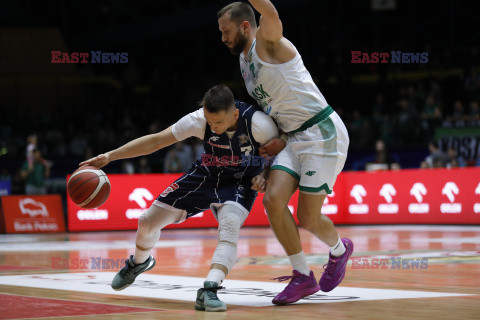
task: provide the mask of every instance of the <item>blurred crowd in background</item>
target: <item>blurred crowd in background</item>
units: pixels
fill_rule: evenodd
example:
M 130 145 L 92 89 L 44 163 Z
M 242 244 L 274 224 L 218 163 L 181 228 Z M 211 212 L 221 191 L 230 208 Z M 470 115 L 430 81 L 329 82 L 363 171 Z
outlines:
M 73 170 L 76 163 L 113 149 L 142 135 L 159 132 L 171 125 L 184 114 L 175 113 L 176 106 L 156 96 L 153 82 L 149 95 L 138 95 L 128 91 L 95 85 L 85 85 L 81 100 L 72 106 L 59 108 L 56 113 L 20 114 L 21 122 L 12 119 L 2 122 L 2 146 L 8 149 L 8 153 L 23 157 L 24 163 L 19 162 L 16 168 L 2 168 L 2 177 L 10 177 L 14 182 L 14 189 L 28 184 L 26 170 L 31 166 L 32 160 L 28 158 L 31 151 L 38 155 L 36 161 L 46 168 L 43 172 L 50 177 L 49 169 L 53 165 L 53 176 L 64 176 L 66 168 Z M 480 95 L 480 77 L 472 67 L 463 79 L 464 87 L 463 94 L 447 104 L 443 99 L 445 89 L 439 81 L 420 82 L 400 85 L 394 92 L 372 92 L 371 101 L 362 102 L 363 108 L 341 108 L 335 109 L 346 123 L 351 139 L 350 150 L 366 156 L 358 162 L 350 161 L 345 170 L 398 169 L 412 167 L 456 167 L 475 165 L 458 156 L 455 148 L 441 150 L 434 138 L 435 130 L 440 127 L 480 127 L 479 99 Z M 172 173 L 185 172 L 203 151 L 203 146 L 197 138 L 191 138 L 152 155 L 110 164 L 106 171 L 112 173 Z M 392 150 L 401 150 L 405 153 L 420 151 L 415 164 L 406 163 L 392 154 Z M 201 96 L 179 109 L 191 112 L 197 108 Z
M 36 77 L 50 81 L 51 72 L 58 73 L 59 84 L 67 68 L 78 85 L 79 93 L 66 100 L 58 98 L 48 108 L 36 107 L 34 95 L 29 105 L 20 105 L 23 97 L 19 93 L 8 103 L 0 97 L 0 180 L 12 180 L 12 193 L 34 192 L 55 191 L 55 179 L 64 184 L 65 175 L 73 172 L 81 161 L 110 150 L 140 136 L 161 131 L 189 112 L 196 110 L 204 92 L 213 85 L 225 82 L 232 90 L 236 98 L 255 105 L 255 101 L 246 92 L 240 73 L 236 56 L 231 56 L 220 40 L 215 14 L 224 2 L 211 0 L 204 3 L 189 2 L 182 7 L 171 2 L 159 4 L 155 2 L 122 3 L 138 15 L 134 19 L 119 7 L 104 3 L 88 12 L 97 23 L 87 22 L 72 2 L 61 8 L 52 3 L 48 14 L 34 16 L 20 15 L 20 8 L 2 25 L 10 27 L 52 28 L 65 43 L 67 52 L 87 52 L 94 49 L 109 52 L 128 52 L 128 63 L 104 65 L 80 64 L 72 66 L 50 64 L 49 50 L 59 49 L 50 46 L 38 60 L 49 65 L 38 67 Z M 412 0 L 397 4 L 396 10 L 387 12 L 375 11 L 368 1 L 322 2 L 303 0 L 298 2 L 276 1 L 284 26 L 284 33 L 298 48 L 307 67 L 327 101 L 342 118 L 348 129 L 351 141 L 345 170 L 376 170 L 410 168 L 456 167 L 479 165 L 477 154 L 466 157 L 460 153 L 460 143 L 448 145 L 439 143 L 438 129 L 480 128 L 480 56 L 477 46 L 471 44 L 471 22 L 452 13 L 464 11 L 463 4 L 416 7 L 418 3 Z M 185 172 L 203 151 L 202 144 L 194 137 L 148 156 L 115 162 L 104 168 L 107 173 L 138 173 Z M 408 52 L 428 52 L 428 63 L 422 64 L 351 64 L 351 50 L 362 50 L 369 53 L 396 50 Z M 1 85 L 13 83 L 13 87 L 33 74 L 35 68 L 30 65 L 22 70 L 12 62 L 12 67 L 0 75 Z M 451 19 L 427 20 L 418 19 L 426 13 Z M 168 23 L 171 28 L 160 28 L 161 17 L 170 17 Z M 193 10 L 201 13 L 201 19 L 186 19 Z M 337 14 L 325 14 L 320 24 L 316 12 L 333 12 Z M 5 2 L 2 6 L 19 6 L 14 2 Z M 450 29 L 449 38 L 439 25 Z M 0 59 L 8 59 L 3 50 Z M 10 63 L 2 63 L 0 67 L 7 68 Z M 4 37 L 3 45 L 11 45 Z M 36 1 L 30 6 L 41 6 Z

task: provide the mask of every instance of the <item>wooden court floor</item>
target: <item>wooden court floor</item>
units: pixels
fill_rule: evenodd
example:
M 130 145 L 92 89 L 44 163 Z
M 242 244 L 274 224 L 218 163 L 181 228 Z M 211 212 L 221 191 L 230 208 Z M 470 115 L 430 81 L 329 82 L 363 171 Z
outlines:
M 44 235 L 0 235 L 0 319 L 257 319 L 475 319 L 480 319 L 480 226 L 339 226 L 340 236 L 351 238 L 355 245 L 353 258 L 347 268 L 346 278 L 339 287 L 328 293 L 320 292 L 308 299 L 286 306 L 273 306 L 270 299 L 287 284 L 275 282 L 272 278 L 290 274 L 291 270 L 288 260 L 269 228 L 246 228 L 242 230 L 238 248 L 238 262 L 223 285 L 227 288 L 219 292 L 219 297 L 227 303 L 229 311 L 221 313 L 208 313 L 194 310 L 194 297 L 208 271 L 210 260 L 216 245 L 216 229 L 190 230 L 167 230 L 162 232 L 161 238 L 153 252 L 157 262 L 154 269 L 138 277 L 134 285 L 120 292 L 112 291 L 110 281 L 122 265 L 121 261 L 133 252 L 135 232 L 109 232 Z M 301 230 L 304 251 L 317 278 L 321 276 L 323 264 L 327 262 L 327 247 L 305 231 Z

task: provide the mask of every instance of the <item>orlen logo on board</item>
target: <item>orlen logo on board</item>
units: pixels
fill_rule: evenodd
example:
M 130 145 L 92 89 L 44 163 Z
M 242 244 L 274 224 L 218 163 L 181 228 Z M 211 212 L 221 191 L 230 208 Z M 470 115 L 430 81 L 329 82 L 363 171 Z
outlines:
M 338 210 L 338 206 L 335 204 L 329 204 L 329 198 L 333 198 L 335 195 L 335 193 L 332 189 L 332 193 L 327 195 L 327 197 L 326 197 L 323 205 L 321 211 L 324 214 L 337 214 Z
M 154 199 L 154 197 L 150 192 L 148 189 L 144 188 L 135 188 L 131 194 L 130 194 L 128 199 L 135 202 L 141 209 L 127 209 L 126 213 L 126 217 L 129 219 L 138 219 L 147 209 L 147 201 L 150 201 Z
M 476 213 L 480 213 L 480 203 L 475 203 L 474 206 L 474 212 Z M 480 183 L 479 183 L 475 190 L 475 195 L 480 195 Z
M 368 204 L 363 204 L 363 199 L 367 194 L 366 190 L 365 189 L 362 185 L 358 184 L 355 184 L 350 192 L 350 196 L 354 198 L 357 203 L 358 204 L 350 204 L 349 208 L 349 212 L 352 214 L 366 214 L 369 212 L 369 208 Z
M 423 203 L 423 197 L 427 194 L 427 190 L 423 183 L 417 182 L 412 187 L 410 191 L 410 195 L 415 197 L 417 203 L 410 203 L 408 207 L 408 209 L 409 213 L 414 214 L 425 214 L 429 212 L 429 204 L 427 203 Z
M 386 203 L 382 203 L 378 205 L 378 212 L 381 214 L 397 214 L 399 210 L 399 205 L 396 203 L 392 203 L 393 201 L 393 197 L 396 196 L 397 192 L 393 185 L 389 183 L 383 185 L 379 193 L 379 195 L 383 197 L 385 199 Z
M 459 194 L 459 189 L 457 185 L 453 182 L 447 182 L 443 188 L 442 190 L 442 194 L 446 196 L 450 202 L 451 203 L 442 203 L 440 207 L 441 214 L 442 213 L 461 213 L 462 209 L 462 204 L 460 203 L 455 203 L 455 196 Z

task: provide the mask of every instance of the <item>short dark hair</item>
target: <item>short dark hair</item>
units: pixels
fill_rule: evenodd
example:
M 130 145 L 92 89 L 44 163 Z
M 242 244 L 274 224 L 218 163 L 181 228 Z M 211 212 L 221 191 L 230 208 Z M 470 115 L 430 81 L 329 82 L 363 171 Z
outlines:
M 248 21 L 252 26 L 256 28 L 257 26 L 254 12 L 252 8 L 249 4 L 242 2 L 234 2 L 224 7 L 217 12 L 217 19 L 221 18 L 225 13 L 230 13 L 230 19 L 238 25 L 244 21 Z
M 199 104 L 203 107 L 210 113 L 216 113 L 223 110 L 227 111 L 235 105 L 234 97 L 232 92 L 228 86 L 222 84 L 213 87 L 208 90 Z

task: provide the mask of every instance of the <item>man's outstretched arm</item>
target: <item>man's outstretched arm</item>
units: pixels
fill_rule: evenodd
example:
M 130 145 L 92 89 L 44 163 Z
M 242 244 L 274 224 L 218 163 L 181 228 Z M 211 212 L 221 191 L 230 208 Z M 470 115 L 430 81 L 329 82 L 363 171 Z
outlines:
M 275 42 L 280 40 L 283 36 L 283 28 L 277 11 L 273 4 L 268 0 L 248 0 L 251 4 L 261 15 L 259 28 L 257 32 L 257 38 L 260 36 L 263 40 L 271 42 Z
M 168 146 L 178 141 L 172 132 L 172 126 L 160 132 L 144 136 L 131 141 L 124 145 L 116 149 L 87 160 L 79 164 L 80 166 L 87 165 L 91 165 L 100 168 L 106 165 L 110 162 L 116 160 L 136 157 L 138 156 L 150 154 L 158 150 Z

